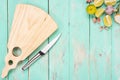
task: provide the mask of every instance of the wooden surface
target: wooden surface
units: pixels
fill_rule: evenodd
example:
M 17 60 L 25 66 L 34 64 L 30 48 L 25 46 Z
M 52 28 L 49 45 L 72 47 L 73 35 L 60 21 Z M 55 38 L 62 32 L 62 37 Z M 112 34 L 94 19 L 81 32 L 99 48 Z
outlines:
M 5 58 L 5 62 L 6 64 L 3 70 L 2 74 L 2 78 L 3 78 L 8 75 L 9 70 L 16 68 L 16 67 L 18 63 L 18 62 L 22 61 L 28 57 L 35 49 L 39 46 L 52 34 L 56 31 L 57 27 L 57 25 L 53 19 L 45 12 L 39 8 L 36 7 L 31 5 L 23 4 L 18 4 L 16 7 L 14 15 L 13 23 L 12 24 L 12 28 L 11 30 L 9 39 L 7 47 L 8 47 L 8 53 L 6 57 Z M 15 50 L 16 50 L 20 51 L 21 49 L 21 54 L 17 55 L 18 52 L 15 52 Z M 11 62 L 11 63 L 9 62 L 10 60 Z
M 0 6 L 0 72 L 2 72 L 2 70 L 5 64 L 4 59 L 7 53 L 7 43 L 12 23 L 14 11 L 17 4 L 22 3 L 31 4 L 35 6 L 39 7 L 49 13 L 54 20 L 55 20 L 58 25 L 59 29 L 47 40 L 36 50 L 34 52 L 31 56 L 24 61 L 20 62 L 15 70 L 10 71 L 9 75 L 4 79 L 0 78 L 0 80 L 120 80 L 120 25 L 119 25 L 114 22 L 113 23 L 112 27 L 109 31 L 103 30 L 105 31 L 99 31 L 99 26 L 103 24 L 103 23 L 98 24 L 94 24 L 90 18 L 93 18 L 87 14 L 85 9 L 88 4 L 86 4 L 85 0 L 0 0 L 1 1 Z M 40 59 L 28 69 L 26 71 L 22 71 L 21 68 L 28 60 L 30 58 L 36 54 L 36 52 L 43 48 L 46 44 L 54 38 L 58 33 L 62 33 L 61 37 L 54 47 L 49 51 L 47 55 L 46 55 Z

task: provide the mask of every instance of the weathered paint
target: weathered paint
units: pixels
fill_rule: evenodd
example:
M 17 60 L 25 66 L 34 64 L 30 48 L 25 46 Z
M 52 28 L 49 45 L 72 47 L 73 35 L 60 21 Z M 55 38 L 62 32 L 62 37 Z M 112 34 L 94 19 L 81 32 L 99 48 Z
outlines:
M 94 24 L 92 21 L 92 16 L 90 16 L 86 13 L 86 9 L 85 9 L 87 5 L 85 0 L 0 0 L 0 52 L 1 56 L 0 57 L 0 71 L 1 73 L 5 63 L 4 62 L 5 55 L 7 54 L 7 43 L 11 28 L 14 12 L 16 5 L 21 3 L 30 4 L 39 7 L 49 13 L 54 20 L 55 20 L 59 27 L 57 31 L 47 40 L 36 50 L 25 61 L 20 62 L 16 69 L 10 71 L 9 75 L 4 79 L 2 79 L 0 76 L 0 80 L 116 80 L 120 80 L 120 46 L 119 48 L 120 42 L 120 25 L 119 25 L 114 22 L 113 23 L 112 28 L 108 31 L 100 31 L 99 27 L 104 24 L 102 22 L 99 24 Z M 40 59 L 28 69 L 26 71 L 22 71 L 21 69 L 24 64 L 41 49 L 59 33 L 62 33 L 62 35 L 58 42 L 56 44 L 45 56 Z M 102 17 L 105 16 L 104 14 Z

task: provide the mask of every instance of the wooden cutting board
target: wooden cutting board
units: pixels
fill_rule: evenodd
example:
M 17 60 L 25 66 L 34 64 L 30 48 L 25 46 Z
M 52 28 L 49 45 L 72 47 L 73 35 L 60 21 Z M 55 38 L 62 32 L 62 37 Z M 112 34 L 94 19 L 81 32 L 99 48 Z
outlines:
M 13 21 L 12 28 L 8 43 L 8 53 L 5 59 L 5 62 L 6 64 L 3 70 L 1 77 L 3 78 L 8 75 L 9 70 L 13 69 L 17 66 L 18 62 L 23 60 L 29 56 L 32 52 L 46 40 L 57 28 L 57 26 L 53 19 L 45 12 L 39 8 L 35 7 L 31 5 L 22 4 L 18 4 L 16 8 Z M 19 48 L 20 49 L 22 53 L 18 56 L 14 55 L 13 52 L 15 48 Z

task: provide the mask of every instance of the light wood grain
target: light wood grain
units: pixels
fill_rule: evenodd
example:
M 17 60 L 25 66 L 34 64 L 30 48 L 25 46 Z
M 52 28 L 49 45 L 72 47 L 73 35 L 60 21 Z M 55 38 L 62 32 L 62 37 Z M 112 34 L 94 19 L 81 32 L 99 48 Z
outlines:
M 15 68 L 17 66 L 18 62 L 23 60 L 27 57 L 42 43 L 57 29 L 57 25 L 56 24 L 51 18 L 49 15 L 39 8 L 29 5 L 22 4 L 18 4 L 16 9 L 13 22 L 12 27 L 11 33 L 9 38 L 8 47 L 9 52 L 5 59 L 6 65 L 4 69 L 3 70 L 2 77 L 5 77 L 9 71 L 11 69 Z M 18 47 L 22 50 L 22 54 L 21 55 L 17 57 L 12 54 L 13 50 L 13 48 L 16 48 L 14 47 Z M 12 66 L 11 64 L 10 66 L 8 63 L 11 59 L 13 62 Z
M 15 69 L 11 70 L 7 76 L 8 78 L 8 80 L 20 80 L 25 79 L 23 80 L 28 80 L 29 79 L 28 75 L 29 77 L 29 69 L 25 71 L 22 71 L 21 67 L 27 62 L 29 57 L 27 58 L 23 61 L 20 62 Z M 8 7 L 8 39 L 12 28 L 12 24 L 14 16 L 14 14 L 17 4 L 24 3 L 26 3 L 27 5 L 28 0 L 8 0 L 8 5 L 7 3 Z M 33 52 L 32 54 L 34 54 Z
M 105 15 L 104 13 L 102 17 L 100 24 L 94 24 L 92 21 L 92 17 L 89 18 L 89 16 L 86 12 L 86 6 L 89 4 L 86 4 L 86 0 L 4 0 L 0 0 L 0 53 L 0 70 L 1 72 L 4 66 L 4 58 L 7 52 L 7 46 L 6 48 L 7 40 L 6 36 L 9 36 L 10 28 L 11 30 L 12 21 L 14 13 L 14 8 L 15 8 L 17 4 L 22 3 L 31 4 L 35 6 L 37 6 L 50 13 L 50 14 L 54 19 L 57 23 L 59 27 L 58 31 L 53 34 L 45 43 L 36 50 L 33 53 L 30 57 L 30 58 L 36 54 L 44 46 L 50 41 L 61 31 L 62 35 L 60 39 L 57 43 L 50 51 L 48 51 L 50 52 L 40 59 L 26 71 L 22 71 L 21 68 L 28 59 L 28 58 L 24 61 L 20 63 L 19 64 L 17 68 L 11 71 L 10 72 L 8 76 L 4 79 L 0 78 L 0 80 L 53 80 L 119 80 L 120 78 L 120 46 L 120 34 L 120 25 L 115 23 L 112 17 L 112 23 L 113 21 L 112 28 L 108 31 L 104 30 L 100 32 L 99 26 L 103 24 L 102 20 Z M 7 23 L 5 23 L 8 22 L 8 34 L 6 33 L 7 31 Z M 107 6 L 101 6 L 104 8 Z M 8 21 L 7 21 L 7 17 L 8 17 Z M 8 9 L 7 8 L 8 5 Z M 8 10 L 8 14 L 7 13 Z
M 49 80 L 48 77 L 48 64 L 49 66 L 48 61 L 48 53 L 49 55 L 48 51 L 45 56 L 41 58 L 28 69 L 29 71 L 28 75 L 29 74 L 28 78 L 31 80 L 40 80 L 38 79 L 45 80 Z M 29 4 L 31 4 L 41 8 L 42 9 L 46 12 L 48 13 L 48 0 L 43 0 L 45 1 L 41 0 L 29 0 L 28 3 Z M 39 48 L 35 50 L 29 58 L 32 58 L 36 53 L 42 49 L 44 48 L 42 47 L 45 47 L 48 43 L 48 38 L 42 45 L 38 47 Z

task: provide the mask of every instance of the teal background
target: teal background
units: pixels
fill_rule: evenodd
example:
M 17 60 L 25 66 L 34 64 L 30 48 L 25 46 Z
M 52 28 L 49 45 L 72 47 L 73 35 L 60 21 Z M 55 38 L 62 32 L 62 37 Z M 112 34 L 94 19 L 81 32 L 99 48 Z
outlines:
M 31 55 L 25 60 L 19 63 L 16 69 L 10 71 L 7 77 L 3 79 L 0 76 L 0 80 L 120 80 L 120 25 L 119 25 L 114 22 L 113 21 L 112 28 L 108 31 L 104 30 L 100 32 L 99 25 L 103 25 L 102 20 L 100 24 L 94 24 L 92 21 L 92 16 L 89 16 L 86 12 L 86 6 L 88 5 L 85 0 L 0 0 L 0 73 L 2 73 L 2 70 L 5 64 L 4 59 L 7 53 L 7 44 L 11 28 L 14 12 L 16 5 L 21 3 L 30 4 L 38 7 L 49 13 L 51 17 L 55 20 L 58 25 L 59 29 L 47 40 Z M 28 69 L 26 71 L 22 71 L 21 68 L 24 64 L 50 41 L 59 33 L 62 33 L 62 35 L 58 42 L 56 44 L 45 56 L 40 59 Z

